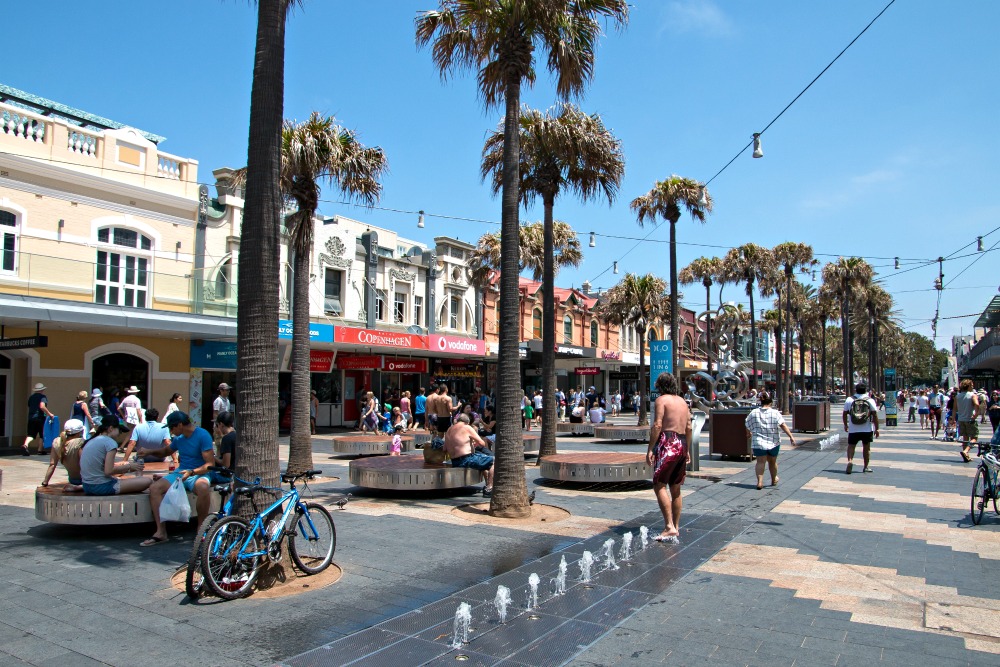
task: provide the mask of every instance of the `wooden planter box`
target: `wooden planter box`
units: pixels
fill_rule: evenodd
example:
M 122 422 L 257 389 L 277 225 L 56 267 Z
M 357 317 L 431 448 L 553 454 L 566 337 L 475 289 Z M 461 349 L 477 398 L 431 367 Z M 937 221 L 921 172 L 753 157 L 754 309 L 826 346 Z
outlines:
M 709 417 L 710 431 L 710 454 L 723 456 L 746 457 L 751 457 L 751 449 L 749 440 L 746 434 L 745 422 L 747 415 L 751 412 L 751 408 L 731 408 L 724 410 L 712 410 Z

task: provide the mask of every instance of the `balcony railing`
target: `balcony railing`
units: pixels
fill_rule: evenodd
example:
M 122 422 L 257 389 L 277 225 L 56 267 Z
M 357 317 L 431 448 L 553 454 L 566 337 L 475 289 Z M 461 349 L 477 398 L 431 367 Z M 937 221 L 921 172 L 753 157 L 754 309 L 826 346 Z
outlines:
M 20 252 L 4 254 L 0 269 L 13 263 L 13 270 L 0 270 L 0 293 L 27 297 L 56 299 L 90 303 L 109 303 L 129 307 L 138 307 L 175 312 L 230 317 L 236 317 L 237 287 L 235 281 L 216 279 L 203 279 L 202 274 L 215 269 L 195 271 L 181 275 L 155 271 L 157 258 L 151 258 L 153 271 L 144 271 L 134 268 L 104 266 L 102 272 L 96 261 L 92 262 Z M 102 292 L 105 300 L 97 300 Z
M 988 333 L 974 345 L 965 359 L 965 367 L 969 369 L 975 369 L 988 360 L 994 357 L 1000 357 L 1000 331 L 993 330 Z

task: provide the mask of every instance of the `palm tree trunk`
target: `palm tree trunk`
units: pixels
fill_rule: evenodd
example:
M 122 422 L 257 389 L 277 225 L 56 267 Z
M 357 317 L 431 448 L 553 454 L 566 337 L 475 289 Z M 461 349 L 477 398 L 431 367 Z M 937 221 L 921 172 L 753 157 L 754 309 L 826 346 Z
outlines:
M 242 221 L 238 281 L 244 288 L 238 291 L 237 384 L 241 455 L 237 459 L 236 474 L 245 480 L 259 477 L 266 486 L 278 486 L 278 415 L 275 407 L 278 401 L 277 348 L 275 341 L 279 304 L 278 300 L 281 198 L 279 187 L 284 80 L 285 0 L 259 0 L 249 127 L 245 216 Z M 248 501 L 237 507 L 240 514 L 249 517 L 253 511 Z
M 291 428 L 289 444 L 288 472 L 301 472 L 313 469 L 310 427 L 310 340 L 309 285 L 311 248 L 302 252 L 296 251 L 293 258 L 293 292 L 292 315 L 293 325 L 291 387 Z M 312 224 L 311 215 L 308 221 L 303 217 L 296 224 Z
M 669 240 L 670 256 L 670 303 L 671 311 L 670 316 L 671 338 L 671 372 L 679 379 L 678 360 L 678 350 L 680 342 L 678 336 L 678 320 L 679 314 L 677 293 L 678 289 L 677 280 L 676 235 L 676 220 L 670 220 Z M 644 338 L 641 343 L 646 343 Z
M 850 339 L 848 325 L 849 327 L 849 295 L 845 290 L 842 296 L 841 321 L 842 330 L 843 360 L 843 373 L 845 394 L 851 393 L 848 389 L 852 383 L 852 378 L 849 373 L 850 365 Z
M 799 351 L 800 361 L 799 365 L 800 375 L 800 383 L 803 396 L 806 394 L 805 377 L 805 346 L 804 333 L 800 326 L 799 333 Z
M 786 322 L 787 329 L 786 334 L 786 362 L 785 366 L 788 380 L 784 387 L 782 398 L 786 413 L 790 408 L 788 395 L 790 390 L 794 389 L 794 381 L 792 375 L 792 349 L 793 333 L 791 309 L 791 289 L 792 273 L 789 267 L 786 266 L 785 270 L 786 278 Z
M 821 324 L 822 350 L 822 362 L 821 366 L 822 378 L 822 386 L 823 396 L 827 395 L 827 352 L 826 329 L 826 317 L 824 316 Z
M 558 407 L 556 397 L 555 358 L 555 345 L 554 259 L 553 218 L 554 195 L 548 194 L 544 196 L 543 242 L 543 312 L 542 357 L 543 375 L 542 379 L 543 393 L 543 407 L 541 433 L 541 441 L 537 461 L 540 466 L 542 457 L 556 454 L 556 418 Z
M 784 338 L 783 340 L 784 331 L 782 327 L 780 307 L 777 314 L 778 318 L 778 323 L 775 332 L 776 360 L 776 372 L 775 403 L 780 411 L 785 412 L 782 400 L 783 386 L 784 358 Z
M 711 319 L 710 292 L 711 283 L 705 284 L 706 290 L 706 343 L 707 371 L 708 375 L 712 376 L 712 366 L 713 348 Z
M 757 336 L 756 319 L 753 294 L 753 282 L 750 278 L 748 281 L 747 293 L 749 298 L 751 326 L 751 348 L 752 368 L 751 389 L 757 389 L 757 349 L 756 342 Z
M 648 426 L 647 406 L 646 407 L 650 384 L 648 379 L 644 352 L 646 337 L 646 328 L 636 326 L 636 332 L 639 337 L 640 342 L 639 347 L 639 378 L 638 387 L 641 399 L 640 402 L 637 426 Z
M 506 87 L 502 186 L 501 195 L 502 208 L 501 239 L 500 318 L 501 322 L 498 347 L 497 434 L 495 445 L 494 491 L 491 499 L 490 514 L 497 517 L 516 518 L 530 515 L 524 468 L 523 443 L 520 420 L 520 401 L 522 394 L 520 385 L 519 336 L 521 324 L 518 320 L 519 232 L 518 206 L 519 202 L 519 144 L 520 78 L 515 72 L 507 75 Z

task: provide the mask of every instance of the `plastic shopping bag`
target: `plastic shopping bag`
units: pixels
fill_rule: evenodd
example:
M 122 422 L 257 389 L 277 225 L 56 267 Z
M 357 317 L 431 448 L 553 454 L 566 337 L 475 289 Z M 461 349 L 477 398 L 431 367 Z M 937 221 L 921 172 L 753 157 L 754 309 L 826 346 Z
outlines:
M 172 521 L 185 522 L 189 521 L 191 512 L 189 500 L 182 481 L 178 479 L 172 485 L 165 495 L 161 503 L 159 512 L 161 521 Z

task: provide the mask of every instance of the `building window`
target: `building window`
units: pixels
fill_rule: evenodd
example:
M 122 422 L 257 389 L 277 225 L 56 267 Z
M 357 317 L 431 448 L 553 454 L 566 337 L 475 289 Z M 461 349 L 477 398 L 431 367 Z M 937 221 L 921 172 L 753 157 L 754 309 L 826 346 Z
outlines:
M 573 338 L 573 320 L 571 316 L 567 315 L 564 318 L 564 344 L 572 344 Z
M 325 269 L 324 284 L 324 313 L 340 316 L 343 312 L 342 299 L 343 275 L 342 271 L 327 268 Z
M 231 279 L 232 261 L 228 260 L 220 266 L 215 278 L 215 296 L 216 300 L 228 300 L 232 295 L 231 285 L 232 285 Z
M 394 297 L 394 312 L 393 319 L 394 323 L 401 324 L 405 323 L 406 305 L 406 294 L 401 292 L 395 292 Z
M 376 290 L 376 320 L 384 321 L 386 317 L 386 296 L 384 290 Z
M 592 320 L 590 327 L 590 345 L 595 348 L 599 346 L 599 328 L 598 324 L 596 320 Z
M 682 348 L 685 353 L 690 353 L 692 348 L 692 338 L 690 333 L 685 333 L 683 339 L 683 348 Z
M 459 330 L 459 320 L 461 303 L 458 297 L 454 296 L 450 298 L 450 316 L 449 325 L 452 330 Z
M 151 272 L 151 263 L 152 239 L 133 230 L 120 227 L 105 227 L 98 230 L 97 239 L 99 244 L 106 244 L 113 247 L 97 249 L 95 292 L 95 302 L 104 304 L 143 308 L 148 306 L 149 279 Z M 138 252 L 128 254 L 117 249 L 127 248 Z
M 422 315 L 423 305 L 423 296 L 414 296 L 413 315 L 413 324 L 419 326 L 423 326 L 423 319 Z
M 532 316 L 532 333 L 534 339 L 542 339 L 542 311 L 535 309 Z
M 16 265 L 16 259 L 18 234 L 17 219 L 15 215 L 8 211 L 0 210 L 0 241 L 2 241 L 0 248 L 0 271 L 7 272 L 14 272 Z

